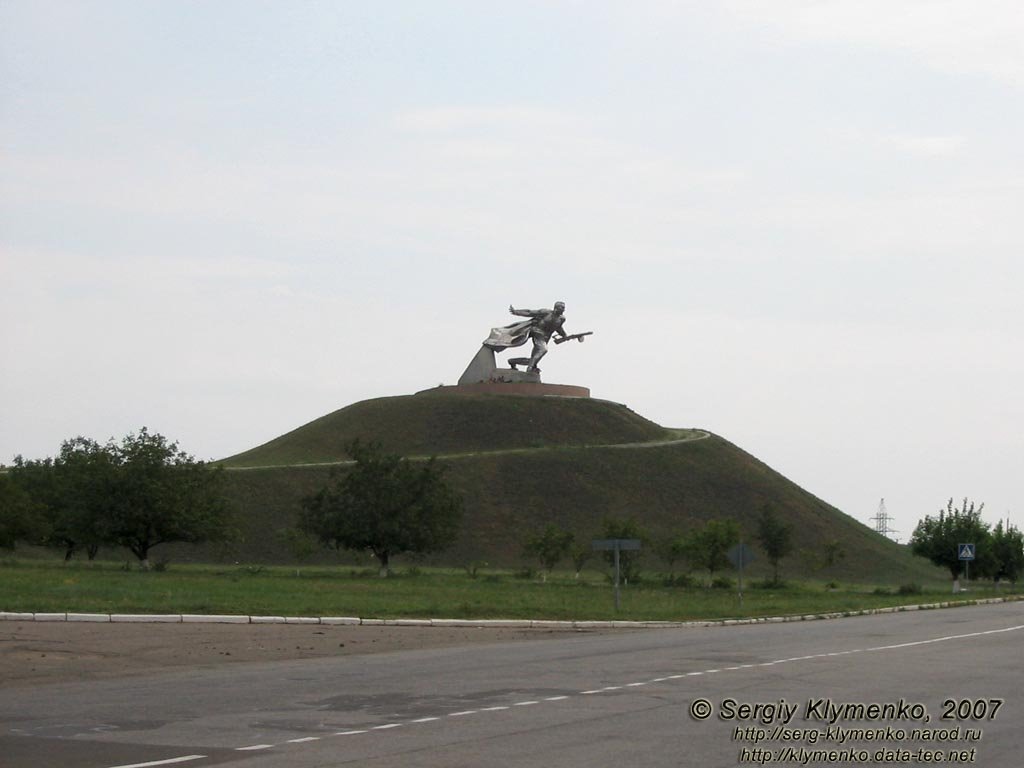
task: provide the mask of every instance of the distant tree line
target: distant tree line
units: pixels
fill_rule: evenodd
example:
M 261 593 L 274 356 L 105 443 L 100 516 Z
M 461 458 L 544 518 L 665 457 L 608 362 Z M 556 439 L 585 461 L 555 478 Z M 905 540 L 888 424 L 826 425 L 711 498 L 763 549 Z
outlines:
M 230 520 L 223 490 L 222 470 L 198 461 L 158 433 L 151 433 L 144 427 L 137 433 L 129 434 L 119 442 L 100 443 L 81 436 L 65 441 L 56 457 L 29 461 L 18 455 L 7 472 L 0 475 L 0 546 L 10 548 L 21 542 L 59 549 L 66 560 L 81 551 L 93 560 L 101 546 L 125 547 L 133 553 L 143 569 L 149 569 L 151 548 L 163 543 L 224 541 L 230 536 Z
M 620 518 L 611 516 L 604 519 L 602 526 L 593 538 L 610 539 L 639 539 L 642 543 L 642 550 L 620 551 L 620 573 L 625 582 L 636 581 L 640 576 L 640 567 L 646 552 L 652 551 L 671 569 L 668 580 L 674 582 L 676 564 L 685 564 L 690 571 L 706 572 L 708 586 L 717 584 L 715 574 L 733 568 L 728 552 L 741 542 L 741 527 L 734 519 L 712 519 L 687 533 L 654 540 L 635 518 Z M 552 522 L 525 536 L 523 555 L 540 563 L 544 579 L 563 560 L 570 556 L 576 576 L 592 555 L 590 538 L 578 542 L 574 534 Z M 780 562 L 793 551 L 792 525 L 781 520 L 771 504 L 765 504 L 758 517 L 754 537 L 773 569 L 771 584 L 780 584 Z M 843 554 L 838 542 L 830 542 L 825 548 L 829 566 Z M 613 562 L 614 552 L 605 551 L 600 554 L 609 566 Z
M 928 515 L 917 524 L 910 541 L 911 550 L 916 554 L 928 558 L 936 565 L 949 571 L 953 580 L 957 582 L 969 566 L 970 576 L 1015 582 L 1024 572 L 1024 534 L 1014 526 L 999 521 L 994 528 L 980 518 L 985 504 L 977 505 L 965 497 L 958 507 L 951 497 L 945 507 L 935 516 Z M 960 546 L 971 543 L 974 547 L 974 561 L 960 560 Z

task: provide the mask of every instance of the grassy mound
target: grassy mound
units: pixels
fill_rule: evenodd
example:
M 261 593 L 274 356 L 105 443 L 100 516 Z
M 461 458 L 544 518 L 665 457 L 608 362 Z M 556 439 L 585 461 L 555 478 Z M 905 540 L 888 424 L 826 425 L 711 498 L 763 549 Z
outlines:
M 553 446 L 643 442 L 668 438 L 672 433 L 618 404 L 589 399 L 519 397 L 488 395 L 458 395 L 429 391 L 415 395 L 367 400 L 345 407 L 255 448 L 224 460 L 225 467 L 258 467 L 345 460 L 344 445 L 356 437 L 381 443 L 389 451 L 409 456 L 419 456 Z
M 572 531 L 579 542 L 601 537 L 601 523 L 606 516 L 637 518 L 647 533 L 645 571 L 666 570 L 651 550 L 657 543 L 690 530 L 713 518 L 734 518 L 741 524 L 745 540 L 755 546 L 756 520 L 762 505 L 769 501 L 794 529 L 795 553 L 783 561 L 783 574 L 830 579 L 899 583 L 934 579 L 943 575 L 899 545 L 810 494 L 721 437 L 654 447 L 617 448 L 581 447 L 553 448 L 527 452 L 470 456 L 443 460 L 449 479 L 464 495 L 466 511 L 461 537 L 449 551 L 423 560 L 432 564 L 458 566 L 478 562 L 507 567 L 523 565 L 522 548 L 527 535 L 552 521 Z M 239 560 L 261 562 L 288 562 L 292 557 L 287 532 L 297 514 L 302 497 L 312 493 L 330 480 L 331 467 L 282 467 L 232 471 L 227 474 L 232 496 L 242 515 L 243 540 L 238 546 Z M 839 540 L 847 556 L 828 569 L 821 569 L 826 541 Z M 760 552 L 751 574 L 767 575 L 768 563 Z M 326 553 L 312 556 L 315 562 L 337 561 L 337 555 Z M 344 557 L 342 561 L 371 563 L 365 556 L 360 560 Z
M 783 575 L 893 583 L 930 580 L 941 575 L 925 561 L 804 490 L 722 437 L 662 428 L 621 405 L 599 400 L 429 393 L 369 400 L 342 409 L 251 450 L 225 460 L 231 497 L 239 513 L 240 541 L 229 553 L 206 548 L 175 547 L 168 555 L 174 560 L 232 559 L 247 562 L 292 563 L 298 551 L 289 534 L 303 497 L 317 491 L 342 467 L 307 465 L 345 460 L 343 445 L 355 437 L 381 442 L 388 450 L 411 456 L 437 455 L 466 501 L 466 515 L 460 540 L 444 554 L 421 559 L 425 563 L 454 566 L 485 562 L 494 567 L 523 566 L 522 548 L 526 535 L 553 521 L 573 532 L 578 542 L 600 537 L 604 517 L 636 518 L 646 531 L 646 572 L 668 570 L 654 555 L 656 545 L 714 518 L 733 518 L 741 524 L 745 540 L 755 546 L 756 518 L 768 501 L 794 529 L 795 552 L 783 562 Z M 839 540 L 846 557 L 824 569 L 825 543 Z M 309 555 L 310 562 L 338 561 L 338 554 L 319 552 Z M 751 575 L 768 573 L 767 559 L 760 553 Z M 341 555 L 342 561 L 369 564 L 365 555 Z M 689 436 L 689 440 L 664 444 L 658 442 Z

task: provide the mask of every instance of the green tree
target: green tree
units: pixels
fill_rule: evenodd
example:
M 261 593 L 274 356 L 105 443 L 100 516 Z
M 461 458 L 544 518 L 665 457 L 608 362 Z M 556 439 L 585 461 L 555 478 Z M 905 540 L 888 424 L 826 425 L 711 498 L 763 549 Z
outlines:
M 990 572 L 992 553 L 989 544 L 990 534 L 988 524 L 980 519 L 984 504 L 977 506 L 966 498 L 960 507 L 956 507 L 951 497 L 945 510 L 940 510 L 937 517 L 927 516 L 917 524 L 910 540 L 911 549 L 914 554 L 929 558 L 935 565 L 948 569 L 955 583 L 965 569 L 965 561 L 959 559 L 959 545 L 965 543 L 975 543 L 976 567 L 978 573 Z
M 792 533 L 792 525 L 784 522 L 776 514 L 772 505 L 768 503 L 763 506 L 758 520 L 757 537 L 769 561 L 773 567 L 773 582 L 779 584 L 779 562 L 793 550 Z
M 735 520 L 727 519 L 723 520 L 708 520 L 703 527 L 687 536 L 685 547 L 686 557 L 693 567 L 708 571 L 708 584 L 711 584 L 715 572 L 732 566 L 727 556 L 729 549 L 740 541 L 740 526 Z
M 1007 580 L 1015 583 L 1024 571 L 1024 534 L 1018 529 L 1008 523 L 1004 526 L 1003 522 L 999 521 L 991 534 L 990 544 L 992 552 L 993 567 L 990 575 L 997 580 Z
M 575 538 L 573 534 L 550 522 L 540 531 L 528 536 L 524 546 L 524 552 L 527 556 L 536 558 L 541 564 L 544 570 L 544 579 L 569 552 Z
M 223 476 L 221 467 L 212 469 L 204 462 L 196 460 L 158 433 L 150 434 L 144 426 L 137 434 L 128 434 L 120 444 L 108 443 L 107 447 L 113 467 L 111 474 L 109 504 L 102 523 L 104 539 L 110 543 L 126 547 L 137 557 L 143 570 L 149 569 L 149 553 L 152 548 L 162 543 L 224 541 L 231 535 L 230 520 L 223 492 Z
M 64 551 L 64 559 L 69 561 L 75 552 L 84 549 L 89 559 L 94 559 L 106 536 L 105 525 L 113 492 L 114 465 L 111 446 L 101 446 L 96 441 L 79 436 L 63 442 L 57 458 L 26 461 L 18 455 L 11 471 L 17 482 L 40 504 L 46 519 L 47 535 L 41 543 Z
M 578 579 L 581 572 L 584 566 L 592 556 L 593 552 L 590 542 L 574 542 L 569 549 L 569 555 L 570 559 L 573 564 L 574 574 L 574 578 Z
M 824 552 L 823 563 L 822 568 L 830 568 L 835 565 L 838 561 L 845 558 L 846 553 L 842 543 L 838 539 L 834 539 L 825 542 L 823 546 Z
M 13 549 L 18 542 L 36 542 L 45 537 L 45 523 L 39 507 L 23 489 L 7 474 L 0 474 L 0 548 Z
M 675 574 L 674 572 L 676 563 L 687 558 L 687 537 L 681 533 L 677 533 L 669 538 L 661 541 L 657 544 L 656 549 L 657 555 L 669 566 L 669 578 L 674 579 Z
M 603 539 L 638 539 L 644 542 L 647 538 L 645 531 L 633 517 L 626 519 L 614 517 L 605 517 L 603 524 Z M 620 550 L 620 574 L 626 583 L 638 580 L 640 575 L 640 564 L 643 550 Z M 604 551 L 602 554 L 607 562 L 614 567 L 614 551 Z
M 458 534 L 462 516 L 462 499 L 443 477 L 443 469 L 432 459 L 414 464 L 397 455 L 385 453 L 379 444 L 355 441 L 345 449 L 356 462 L 352 469 L 336 474 L 331 484 L 303 500 L 299 521 L 299 528 L 317 537 L 322 544 L 338 549 L 369 550 L 378 559 L 381 577 L 388 575 L 390 557 L 408 552 L 423 553 L 438 551 L 450 545 Z

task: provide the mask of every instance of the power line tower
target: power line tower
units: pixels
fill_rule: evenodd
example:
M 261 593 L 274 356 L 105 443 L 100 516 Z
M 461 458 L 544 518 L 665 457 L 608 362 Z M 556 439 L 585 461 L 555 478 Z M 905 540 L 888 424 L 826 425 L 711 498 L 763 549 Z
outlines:
M 878 511 L 875 517 L 871 518 L 875 525 L 876 532 L 891 538 L 890 534 L 898 533 L 896 530 L 891 528 L 889 524 L 894 520 L 887 512 L 884 499 L 882 498 L 879 504 Z

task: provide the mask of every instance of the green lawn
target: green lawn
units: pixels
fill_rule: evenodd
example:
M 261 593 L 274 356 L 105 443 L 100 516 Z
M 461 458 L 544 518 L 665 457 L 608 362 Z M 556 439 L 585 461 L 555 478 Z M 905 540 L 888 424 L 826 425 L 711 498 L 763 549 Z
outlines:
M 482 571 L 473 579 L 466 572 L 437 569 L 405 569 L 386 579 L 377 578 L 375 571 L 336 567 L 295 568 L 200 565 L 181 565 L 162 572 L 142 572 L 113 563 L 59 563 L 8 559 L 0 562 L 0 610 L 19 612 L 192 613 L 309 616 L 356 616 L 364 618 L 513 618 L 599 620 L 692 620 L 852 611 L 905 604 L 944 602 L 953 599 L 948 583 L 927 584 L 922 594 L 898 595 L 898 585 L 892 585 L 890 594 L 878 594 L 878 586 L 844 584 L 830 591 L 821 583 L 791 582 L 783 588 L 746 587 L 741 606 L 735 590 L 665 587 L 656 579 L 622 588 L 621 611 L 614 611 L 612 587 L 601 572 L 585 572 L 577 582 L 570 574 L 556 572 L 545 584 L 535 577 L 522 578 L 510 571 Z M 956 599 L 970 599 L 1020 593 L 1015 587 L 995 590 L 991 584 L 971 584 L 971 592 Z

